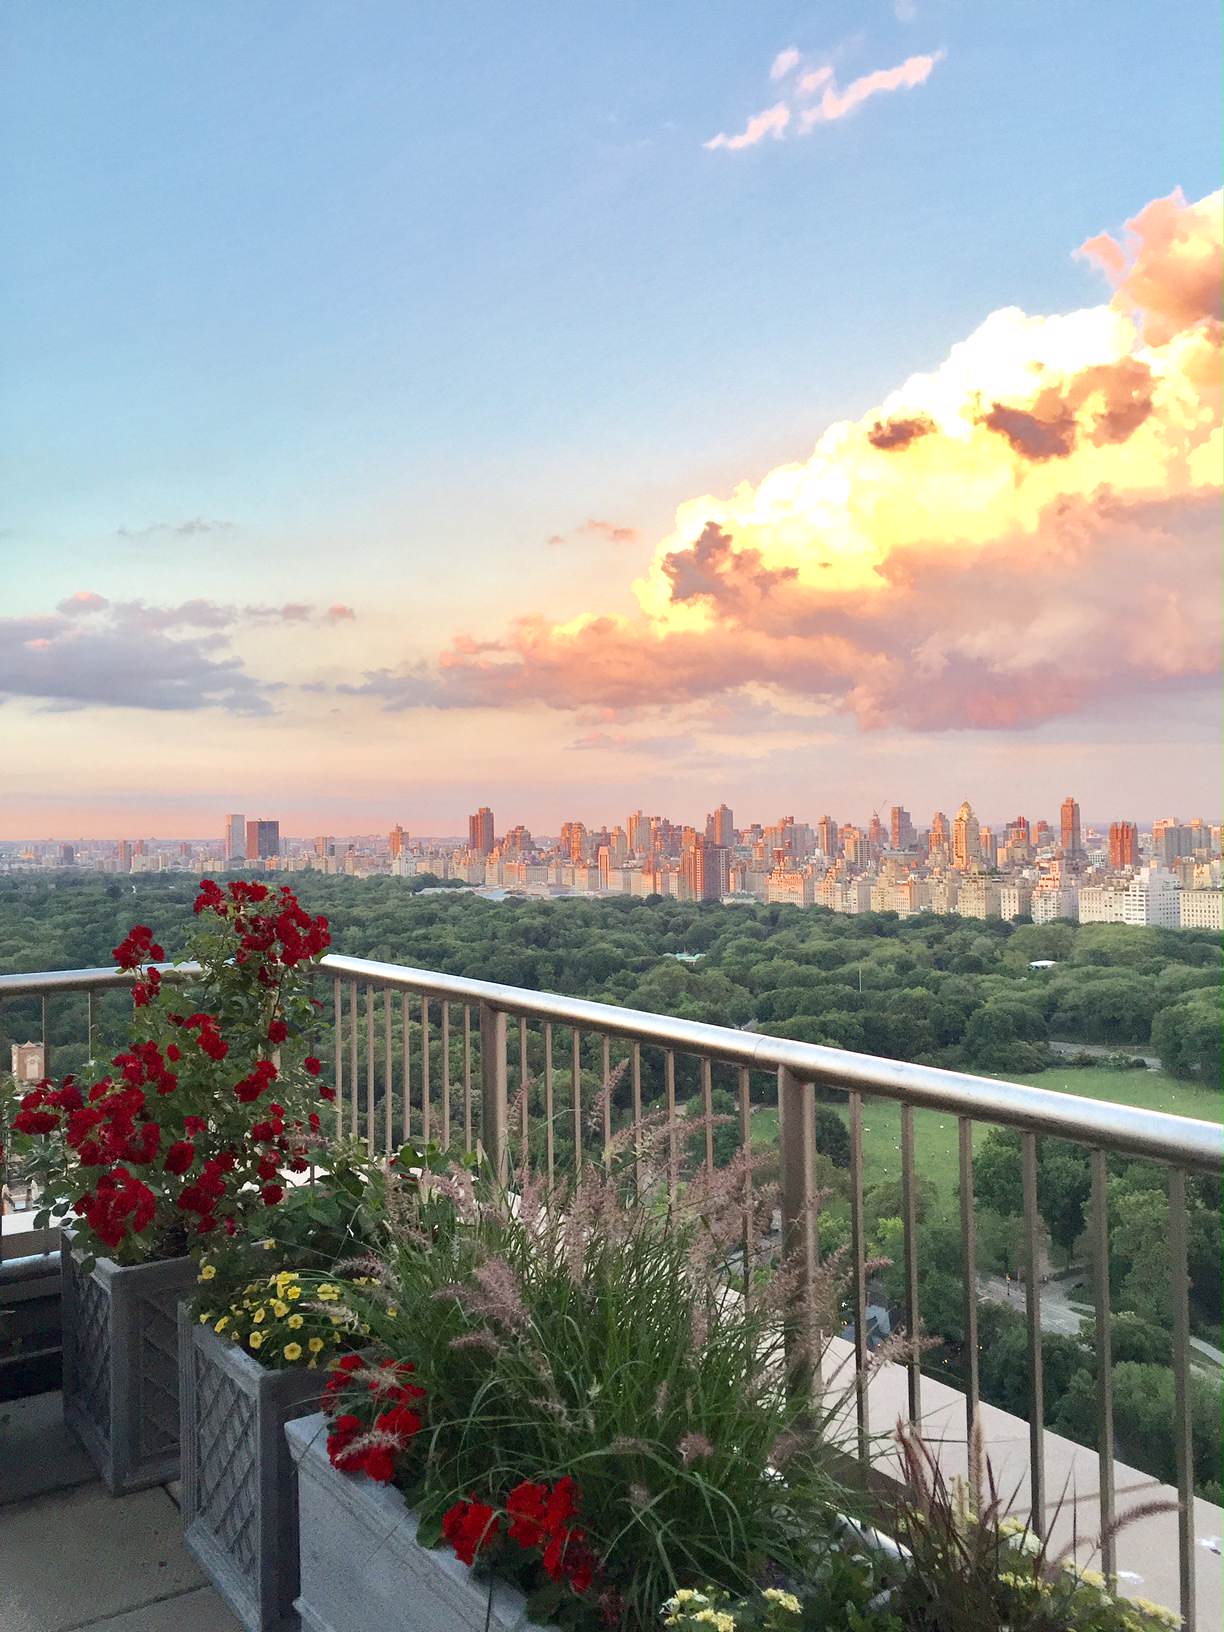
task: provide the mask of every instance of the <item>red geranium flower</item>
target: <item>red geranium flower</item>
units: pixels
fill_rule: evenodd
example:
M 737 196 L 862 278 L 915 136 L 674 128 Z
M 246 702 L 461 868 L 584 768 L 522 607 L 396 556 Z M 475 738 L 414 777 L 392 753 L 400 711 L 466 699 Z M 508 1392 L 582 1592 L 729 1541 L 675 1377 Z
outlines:
M 499 1523 L 492 1507 L 476 1498 L 473 1493 L 468 1500 L 456 1503 L 444 1514 L 442 1522 L 443 1535 L 463 1563 L 472 1566 L 478 1553 L 492 1545 L 499 1532 Z

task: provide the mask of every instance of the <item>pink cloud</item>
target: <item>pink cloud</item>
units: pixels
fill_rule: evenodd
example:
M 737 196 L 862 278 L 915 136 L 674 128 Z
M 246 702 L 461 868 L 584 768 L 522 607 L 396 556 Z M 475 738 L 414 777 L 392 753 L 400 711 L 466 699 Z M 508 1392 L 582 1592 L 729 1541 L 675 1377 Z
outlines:
M 1221 242 L 1221 192 L 1217 192 L 1190 207 L 1179 188 L 1168 196 L 1154 200 L 1125 224 L 1124 243 L 1105 232 L 1087 240 L 1076 253 L 1101 268 L 1116 287 L 1115 305 L 1142 315 L 1147 339 L 1159 345 L 1204 318 L 1219 321 L 1224 314 L 1224 259 Z
M 729 151 L 738 151 L 754 146 L 768 136 L 776 140 L 781 138 L 791 119 L 791 111 L 784 102 L 779 102 L 770 108 L 750 117 L 743 131 L 735 135 L 720 133 L 703 144 L 707 150 L 723 149 Z
M 329 622 L 354 621 L 356 617 L 354 609 L 342 603 L 335 603 L 328 607 L 326 616 Z
M 109 604 L 106 598 L 95 592 L 89 591 L 78 591 L 58 603 L 57 611 L 70 614 L 74 613 L 83 614 L 104 609 Z
M 783 79 L 796 67 L 800 60 L 801 55 L 797 48 L 789 47 L 779 52 L 774 59 L 770 69 L 770 80 L 777 81 Z
M 946 56 L 942 50 L 932 54 L 912 56 L 893 68 L 877 70 L 855 79 L 843 90 L 839 90 L 834 82 L 827 83 L 818 106 L 803 111 L 800 117 L 800 129 L 806 133 L 818 124 L 839 121 L 872 97 L 922 85 L 929 78 L 934 68 Z

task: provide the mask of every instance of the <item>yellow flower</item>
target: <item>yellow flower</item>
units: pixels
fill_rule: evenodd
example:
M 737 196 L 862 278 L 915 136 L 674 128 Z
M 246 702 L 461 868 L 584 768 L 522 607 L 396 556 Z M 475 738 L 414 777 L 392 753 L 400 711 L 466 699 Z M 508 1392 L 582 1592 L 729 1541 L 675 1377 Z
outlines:
M 333 1326 L 338 1327 L 343 1325 L 343 1317 L 336 1313 L 331 1313 L 329 1318 Z
M 800 1614 L 802 1607 L 800 1601 L 795 1595 L 777 1588 L 770 1588 L 765 1590 L 763 1595 L 766 1599 L 791 1613 Z
M 217 1273 L 215 1265 L 207 1263 L 201 1267 L 198 1278 L 201 1281 L 211 1280 Z
M 276 1246 L 275 1240 L 268 1239 L 263 1242 L 263 1250 L 271 1251 L 275 1250 Z
M 291 1362 L 300 1359 L 303 1352 L 301 1345 L 296 1342 L 292 1342 L 284 1347 L 283 1352 L 284 1357 Z
M 318 1297 L 323 1301 L 334 1301 L 340 1298 L 340 1290 L 334 1285 L 330 1283 L 323 1283 L 318 1289 Z
M 253 1349 L 258 1349 L 262 1344 L 264 1340 L 264 1336 L 261 1332 L 255 1331 L 249 1335 L 248 1342 Z
M 291 1330 L 300 1329 L 304 1323 L 304 1317 L 299 1314 L 295 1313 L 288 1316 L 287 1325 Z
M 215 1324 L 214 1330 L 218 1333 L 222 1332 L 229 1323 L 229 1315 L 222 1315 Z
M 317 1354 L 323 1349 L 324 1345 L 323 1339 L 317 1336 L 309 1339 L 307 1346 L 311 1354 Z
M 212 1318 L 210 1313 L 204 1312 L 199 1315 L 199 1324 L 209 1324 Z
M 256 1309 L 252 1317 L 254 1323 L 259 1324 L 263 1322 L 265 1318 L 266 1311 L 262 1308 Z
M 272 1308 L 277 1318 L 284 1318 L 289 1312 L 289 1305 L 277 1299 L 272 1301 Z
M 285 1291 L 285 1297 L 292 1301 L 298 1300 L 301 1296 L 301 1288 L 297 1286 L 288 1286 Z
M 1146 1615 L 1159 1621 L 1162 1625 L 1173 1627 L 1180 1625 L 1180 1617 L 1173 1611 L 1152 1601 L 1142 1598 L 1132 1600 L 1134 1607 Z
M 387 1316 L 392 1319 L 396 1318 L 398 1314 L 398 1309 L 393 1306 L 389 1306 L 386 1311 Z

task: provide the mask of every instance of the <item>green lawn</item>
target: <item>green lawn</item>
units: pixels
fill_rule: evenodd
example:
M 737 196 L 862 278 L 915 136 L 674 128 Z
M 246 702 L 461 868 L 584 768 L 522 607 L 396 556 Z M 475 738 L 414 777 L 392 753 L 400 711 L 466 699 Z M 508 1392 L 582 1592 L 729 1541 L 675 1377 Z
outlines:
M 1039 1087 L 1217 1122 L 1224 1121 L 1221 1093 L 1203 1085 L 1177 1080 L 1161 1072 L 1139 1071 L 1127 1073 L 1093 1069 L 1070 1069 L 1059 1066 L 1043 1072 L 1008 1079 Z M 959 1177 L 957 1121 L 953 1115 L 921 1109 L 914 1114 L 916 1173 L 934 1182 L 942 1199 L 952 1200 Z M 869 1099 L 863 1104 L 865 1177 L 867 1186 L 900 1176 L 900 1105 L 890 1100 Z M 774 1110 L 758 1109 L 753 1116 L 754 1138 L 763 1142 L 777 1137 L 777 1116 Z M 974 1128 L 975 1144 L 985 1137 L 989 1125 L 978 1123 Z M 844 1118 L 849 1114 L 841 1107 L 835 1107 Z

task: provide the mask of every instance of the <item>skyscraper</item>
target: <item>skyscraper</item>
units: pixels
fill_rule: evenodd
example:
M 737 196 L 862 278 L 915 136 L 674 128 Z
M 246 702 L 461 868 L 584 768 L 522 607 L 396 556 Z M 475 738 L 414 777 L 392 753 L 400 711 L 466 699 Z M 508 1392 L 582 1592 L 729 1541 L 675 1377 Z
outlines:
M 830 859 L 835 859 L 839 853 L 840 848 L 838 840 L 838 826 L 831 816 L 826 814 L 821 817 L 818 824 L 818 837 L 819 847 L 824 856 Z
M 951 853 L 951 830 L 947 815 L 941 811 L 936 811 L 932 817 L 928 843 L 928 856 L 945 862 Z
M 279 820 L 255 819 L 246 821 L 245 842 L 245 858 L 248 864 L 261 863 L 279 857 L 280 851 Z
M 706 817 L 706 838 L 715 845 L 721 847 L 730 847 L 734 842 L 734 819 L 732 810 L 724 803 L 718 806 L 716 810 Z
M 117 867 L 118 872 L 127 873 L 131 871 L 133 852 L 132 841 L 128 840 L 118 840 Z
M 224 835 L 224 858 L 227 865 L 241 863 L 246 857 L 246 820 L 242 812 L 226 815 Z
M 725 848 L 709 843 L 703 835 L 694 833 L 684 850 L 681 860 L 681 873 L 687 899 L 699 901 L 718 901 L 726 890 L 728 853 Z
M 911 848 L 914 840 L 914 831 L 910 814 L 903 806 L 893 806 L 890 812 L 890 830 L 891 848 L 895 851 L 904 851 Z
M 952 859 L 954 867 L 963 871 L 981 859 L 979 823 L 969 802 L 965 801 L 959 808 L 952 825 Z
M 1072 796 L 1068 796 L 1060 807 L 1061 838 L 1060 843 L 1061 854 L 1068 859 L 1076 859 L 1082 855 L 1080 820 L 1080 809 L 1078 803 Z
M 627 835 L 629 850 L 640 856 L 646 854 L 650 847 L 650 825 L 640 808 L 629 816 L 627 824 Z
M 1138 825 L 1132 822 L 1121 821 L 1111 823 L 1109 831 L 1109 856 L 1110 866 L 1114 868 L 1136 867 L 1139 863 Z
M 469 849 L 478 856 L 486 856 L 492 851 L 494 844 L 494 818 L 492 810 L 488 807 L 482 805 L 477 812 L 469 816 Z
M 407 836 L 401 824 L 396 824 L 389 834 L 388 839 L 389 853 L 392 860 L 396 859 L 402 856 Z

